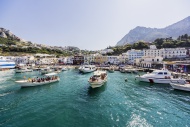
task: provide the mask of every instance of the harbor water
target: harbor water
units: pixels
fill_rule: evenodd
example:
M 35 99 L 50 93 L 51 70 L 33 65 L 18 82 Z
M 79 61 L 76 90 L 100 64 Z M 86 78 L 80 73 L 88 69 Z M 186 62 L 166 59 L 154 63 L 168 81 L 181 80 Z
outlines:
M 59 73 L 60 82 L 34 87 L 21 89 L 19 85 L 14 82 L 17 80 L 30 77 L 35 77 L 40 75 L 38 71 L 15 74 L 14 70 L 0 72 L 0 126 L 5 127 L 77 127 L 104 127 L 117 126 L 122 127 L 126 126 L 128 127 L 143 126 L 150 127 L 154 126 L 159 127 L 170 126 L 175 127 L 184 126 L 190 126 L 190 93 L 188 92 L 173 90 L 170 85 L 156 84 L 137 82 L 135 79 L 135 74 L 120 73 L 120 72 L 108 73 L 108 80 L 106 84 L 100 88 L 92 89 L 88 83 L 88 80 L 93 73 L 85 74 L 79 74 L 78 70 L 73 69 Z M 125 78 L 127 78 L 128 82 L 125 82 Z

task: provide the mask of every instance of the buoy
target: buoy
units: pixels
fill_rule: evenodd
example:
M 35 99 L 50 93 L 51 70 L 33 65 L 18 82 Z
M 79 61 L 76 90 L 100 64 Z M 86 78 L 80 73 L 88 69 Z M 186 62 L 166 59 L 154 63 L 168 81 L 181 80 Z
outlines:
M 126 79 L 125 77 L 125 81 L 128 81 L 127 77 Z

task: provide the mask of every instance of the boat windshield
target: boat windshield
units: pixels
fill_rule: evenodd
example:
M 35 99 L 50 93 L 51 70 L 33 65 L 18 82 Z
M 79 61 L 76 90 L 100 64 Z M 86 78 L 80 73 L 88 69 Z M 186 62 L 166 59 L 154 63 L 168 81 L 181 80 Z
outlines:
M 157 72 L 153 72 L 150 74 L 157 74 Z

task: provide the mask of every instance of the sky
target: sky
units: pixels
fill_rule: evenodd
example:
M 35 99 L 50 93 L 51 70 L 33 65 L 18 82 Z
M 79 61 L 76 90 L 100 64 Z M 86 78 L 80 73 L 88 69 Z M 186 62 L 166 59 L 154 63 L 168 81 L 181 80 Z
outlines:
M 119 40 L 120 40 L 131 30 L 138 26 L 141 26 L 155 28 L 163 28 L 187 17 L 190 16 L 190 0 L 0 0 L 0 27 L 2 27 L 9 30 L 17 36 L 25 40 L 30 41 L 34 43 L 44 44 L 52 46 L 75 46 L 81 49 L 93 50 L 97 50 L 104 49 L 109 46 L 115 46 Z

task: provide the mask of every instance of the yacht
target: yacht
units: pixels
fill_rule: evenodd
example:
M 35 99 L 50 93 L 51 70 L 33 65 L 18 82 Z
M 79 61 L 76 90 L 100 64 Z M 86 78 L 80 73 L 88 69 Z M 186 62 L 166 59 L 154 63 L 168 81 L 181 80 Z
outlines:
M 186 81 L 185 79 L 181 78 L 173 78 L 172 74 L 171 76 L 171 71 L 170 73 L 167 69 L 164 69 L 160 70 L 156 70 L 151 73 L 148 73 L 141 76 L 139 75 L 140 76 L 136 76 L 136 79 L 140 81 L 154 83 L 169 84 L 172 82 L 175 83 L 182 83 Z
M 89 73 L 95 71 L 96 69 L 95 65 L 84 65 L 81 67 L 79 67 L 79 72 L 85 73 Z
M 99 71 L 95 71 L 93 75 L 94 76 L 91 76 L 88 82 L 89 82 L 92 88 L 101 87 L 103 85 L 104 85 L 105 82 L 107 82 L 107 75 L 106 71 L 101 71 L 97 70 Z

